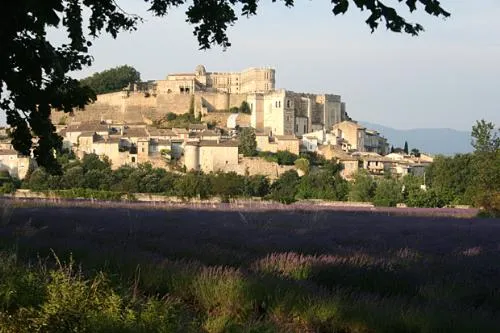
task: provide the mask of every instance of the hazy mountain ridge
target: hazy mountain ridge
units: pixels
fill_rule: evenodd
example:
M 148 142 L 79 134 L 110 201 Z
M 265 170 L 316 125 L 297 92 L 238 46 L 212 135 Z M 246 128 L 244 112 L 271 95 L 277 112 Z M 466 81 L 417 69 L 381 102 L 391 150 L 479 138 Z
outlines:
M 457 130 L 448 128 L 420 128 L 404 130 L 400 129 L 396 129 L 382 125 L 362 121 L 358 122 L 366 127 L 380 132 L 383 136 L 387 138 L 390 146 L 399 147 L 403 147 L 406 140 L 410 150 L 416 148 L 423 152 L 434 154 L 452 155 L 458 153 L 464 153 L 471 152 L 473 149 L 470 143 L 470 132 Z

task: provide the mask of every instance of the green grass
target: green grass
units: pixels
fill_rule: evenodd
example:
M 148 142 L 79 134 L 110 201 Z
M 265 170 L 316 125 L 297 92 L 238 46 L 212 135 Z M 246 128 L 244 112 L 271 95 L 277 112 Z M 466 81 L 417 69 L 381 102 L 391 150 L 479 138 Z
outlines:
M 366 292 L 359 289 L 372 289 L 369 276 L 355 279 L 358 285 L 370 284 L 369 288 L 346 288 L 331 282 L 325 284 L 319 283 L 315 276 L 314 263 L 347 265 L 350 259 L 309 257 L 292 254 L 264 258 L 253 265 L 251 271 L 231 267 L 207 266 L 195 262 L 169 261 L 157 265 L 123 265 L 121 269 L 86 270 L 79 266 L 70 258 L 62 264 L 54 254 L 53 259 L 30 264 L 21 263 L 12 251 L 0 252 L 0 332 L 496 332 L 498 321 L 489 312 L 463 306 L 458 308 L 452 304 L 440 304 L 417 297 L 403 298 L 396 294 L 407 287 L 397 283 L 394 294 L 385 296 L 374 292 Z M 369 259 L 353 260 L 364 265 L 370 265 Z M 332 279 L 338 278 L 338 273 L 332 273 Z

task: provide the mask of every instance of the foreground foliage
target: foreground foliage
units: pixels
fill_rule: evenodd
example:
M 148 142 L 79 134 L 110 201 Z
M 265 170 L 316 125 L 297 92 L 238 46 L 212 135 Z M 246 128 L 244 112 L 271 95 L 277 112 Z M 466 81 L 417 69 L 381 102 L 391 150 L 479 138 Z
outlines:
M 469 307 L 466 302 L 480 299 L 481 295 L 471 295 L 473 300 L 461 299 L 459 285 L 452 286 L 452 295 L 436 286 L 426 286 L 419 290 L 412 290 L 412 276 L 394 268 L 398 265 L 420 259 L 401 252 L 402 258 L 379 261 L 367 256 L 311 256 L 292 253 L 272 254 L 254 262 L 246 270 L 221 266 L 207 266 L 194 261 L 166 261 L 159 265 L 140 264 L 133 270 L 82 270 L 71 259 L 66 263 L 50 260 L 27 266 L 20 263 L 14 255 L 5 251 L 1 254 L 0 277 L 0 332 L 225 332 L 396 332 L 493 332 L 499 329 L 500 325 L 489 305 Z M 359 271 L 369 269 L 367 276 L 361 276 Z M 391 281 L 386 280 L 388 275 L 394 275 Z M 335 280 L 342 281 L 341 287 L 336 284 Z M 440 301 L 433 301 L 434 297 L 439 297 Z

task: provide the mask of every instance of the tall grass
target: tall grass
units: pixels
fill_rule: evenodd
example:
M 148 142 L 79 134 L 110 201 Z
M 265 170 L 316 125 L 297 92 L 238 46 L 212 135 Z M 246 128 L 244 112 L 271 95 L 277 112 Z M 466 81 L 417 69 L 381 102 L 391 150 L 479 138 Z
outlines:
M 292 214 L 262 225 L 258 214 L 244 213 L 222 216 L 219 227 L 213 219 L 209 229 L 204 225 L 194 224 L 197 228 L 178 228 L 182 220 L 162 221 L 155 229 L 150 214 L 147 222 L 134 212 L 115 216 L 131 219 L 121 224 L 106 220 L 101 224 L 84 222 L 86 215 L 74 225 L 68 217 L 61 223 L 43 223 L 35 218 L 30 223 L 35 232 L 18 231 L 28 222 L 18 216 L 17 206 L 12 217 L 8 211 L 5 215 L 9 221 L 0 231 L 0 332 L 317 332 L 367 333 L 418 332 L 500 332 L 500 305 L 499 270 L 495 265 L 499 257 L 498 252 L 476 240 L 467 242 L 467 224 L 460 223 L 454 235 L 453 252 L 432 251 L 403 242 L 389 248 L 382 236 L 374 245 L 363 242 L 372 234 L 336 239 L 337 245 L 328 247 L 333 238 L 328 237 L 311 246 L 322 234 L 333 230 L 326 228 L 330 217 L 315 211 L 294 222 L 289 220 Z M 409 238 L 416 230 L 403 228 L 404 233 L 391 231 L 390 235 Z M 14 250 L 5 245 L 13 232 L 19 235 Z M 244 243 L 244 237 L 251 237 L 255 242 Z M 339 229 L 347 234 L 353 228 Z M 222 227 L 230 223 L 237 229 Z M 33 213 L 22 215 L 31 220 Z M 320 230 L 311 237 L 308 232 Z M 49 251 L 53 246 L 58 256 Z M 170 212 L 162 216 L 174 217 Z M 316 222 L 307 224 L 314 217 Z M 229 223 L 231 218 L 240 219 Z

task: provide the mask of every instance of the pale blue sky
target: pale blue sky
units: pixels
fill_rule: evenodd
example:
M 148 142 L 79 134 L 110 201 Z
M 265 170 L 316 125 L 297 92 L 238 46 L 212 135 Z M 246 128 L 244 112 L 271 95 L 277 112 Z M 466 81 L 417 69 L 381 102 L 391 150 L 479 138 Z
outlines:
M 204 64 L 208 71 L 240 70 L 252 66 L 271 66 L 276 69 L 277 87 L 295 91 L 340 94 L 347 105 L 349 114 L 355 119 L 378 123 L 396 128 L 441 127 L 469 130 L 476 119 L 484 118 L 500 125 L 500 108 L 497 99 L 500 93 L 500 0 L 443 0 L 442 4 L 453 15 L 445 20 L 427 16 L 422 9 L 408 17 L 424 25 L 426 31 L 417 37 L 391 33 L 382 27 L 372 35 L 364 21 L 368 15 L 353 6 L 346 16 L 332 16 L 330 0 L 297 0 L 294 8 L 288 9 L 278 2 L 262 1 L 258 14 L 250 19 L 242 18 L 228 31 L 232 47 L 225 51 L 218 47 L 208 51 L 200 51 L 191 26 L 185 22 L 184 8 L 172 9 L 167 18 L 154 18 L 145 11 L 145 3 L 141 1 L 121 0 L 117 2 L 127 11 L 143 16 L 146 20 L 136 32 L 122 34 L 115 40 L 107 36 L 96 40 L 90 51 L 95 58 L 94 66 L 74 76 L 82 77 L 97 71 L 124 64 L 132 65 L 141 72 L 143 79 L 162 79 L 169 73 L 192 71 L 197 64 Z M 51 37 L 57 40 L 63 34 L 55 33 Z

